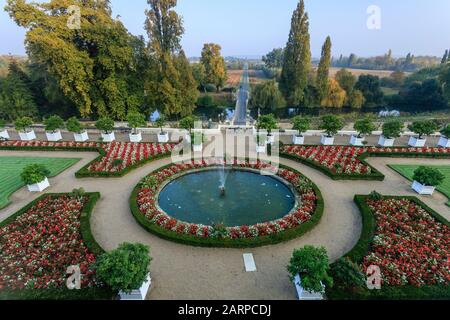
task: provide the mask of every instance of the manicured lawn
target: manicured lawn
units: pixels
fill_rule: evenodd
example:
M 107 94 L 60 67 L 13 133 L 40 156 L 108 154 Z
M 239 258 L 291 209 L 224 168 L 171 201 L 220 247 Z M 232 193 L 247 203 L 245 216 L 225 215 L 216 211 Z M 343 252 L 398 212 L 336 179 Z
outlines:
M 45 165 L 51 172 L 50 177 L 56 176 L 76 163 L 81 159 L 74 158 L 50 158 L 28 157 L 0 157 L 0 209 L 8 205 L 9 203 L 9 196 L 20 188 L 25 184 L 21 181 L 20 174 L 25 166 L 36 163 Z
M 445 195 L 450 199 L 450 166 L 428 166 L 430 167 L 438 169 L 441 173 L 445 175 L 445 179 L 444 181 L 437 189 Z M 412 165 L 390 165 L 389 167 L 396 171 L 406 178 L 412 181 L 413 179 L 414 173 L 419 167 L 420 166 Z M 450 205 L 450 202 L 447 204 Z

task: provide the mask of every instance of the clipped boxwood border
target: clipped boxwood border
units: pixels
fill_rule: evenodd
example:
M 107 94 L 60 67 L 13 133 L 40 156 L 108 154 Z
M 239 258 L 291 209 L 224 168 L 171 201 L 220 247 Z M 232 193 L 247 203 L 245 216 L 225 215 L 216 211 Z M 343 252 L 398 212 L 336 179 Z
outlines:
M 445 159 L 450 158 L 450 153 L 445 154 L 443 153 L 424 153 L 416 152 L 418 153 L 398 152 L 372 152 L 368 151 L 361 154 L 357 158 L 362 164 L 371 168 L 372 173 L 369 175 L 357 174 L 335 173 L 331 170 L 311 160 L 302 158 L 298 156 L 279 151 L 281 157 L 299 162 L 311 167 L 323 173 L 332 179 L 337 181 L 338 180 L 383 181 L 385 177 L 382 173 L 368 163 L 366 159 L 370 157 L 406 158 L 424 158 Z M 303 147 L 314 147 L 317 145 L 303 145 Z M 290 144 L 280 146 L 281 148 L 285 146 L 295 146 Z M 388 147 L 384 149 L 393 149 Z
M 385 300 L 421 300 L 425 299 L 442 300 L 446 300 L 450 299 L 450 286 L 432 286 L 416 287 L 408 285 L 401 287 L 388 287 L 384 286 L 381 290 L 369 290 L 365 288 L 353 291 L 335 287 L 331 288 L 327 288 L 327 297 L 332 300 L 366 300 L 370 299 Z M 362 233 L 358 242 L 351 251 L 347 253 L 344 257 L 348 258 L 355 263 L 361 263 L 370 250 L 371 244 L 374 238 L 376 229 L 376 220 L 369 206 L 367 205 L 368 195 L 356 195 L 354 200 L 360 211 L 362 217 L 363 225 Z M 450 227 L 449 221 L 414 196 L 383 196 L 384 199 L 404 199 L 412 201 L 425 210 L 434 218 L 439 222 Z
M 150 158 L 142 160 L 140 162 L 123 169 L 119 172 L 93 172 L 89 171 L 89 168 L 93 163 L 101 161 L 106 155 L 106 150 L 102 147 L 108 143 L 98 143 L 98 147 L 45 147 L 41 146 L 37 147 L 31 146 L 4 146 L 0 145 L 0 150 L 33 151 L 52 151 L 89 152 L 98 152 L 99 156 L 95 159 L 90 162 L 78 171 L 75 173 L 75 177 L 80 179 L 81 178 L 97 177 L 108 178 L 117 178 L 122 177 L 134 170 L 147 164 L 151 162 L 170 157 L 171 153 L 164 154 L 160 154 Z M 172 145 L 172 143 L 157 143 L 165 146 L 167 144 Z
M 87 288 L 80 290 L 69 290 L 65 288 L 40 290 L 27 289 L 23 290 L 0 290 L 0 300 L 111 300 L 118 294 L 112 290 L 104 287 L 102 288 Z M 90 222 L 90 218 L 95 205 L 100 198 L 100 193 L 85 193 L 89 198 L 81 213 L 80 222 L 80 231 L 83 241 L 88 248 L 90 252 L 98 256 L 106 253 L 96 241 L 91 231 Z M 67 195 L 69 193 L 48 193 L 39 197 L 0 223 L 0 228 L 9 224 L 25 213 L 40 201 L 48 197 L 57 197 Z
M 309 232 L 319 224 L 323 215 L 324 207 L 324 202 L 323 197 L 318 187 L 308 178 L 312 185 L 318 199 L 315 212 L 312 216 L 310 220 L 300 225 L 296 228 L 291 229 L 275 234 L 267 236 L 255 238 L 237 239 L 231 239 L 201 238 L 193 236 L 181 234 L 167 230 L 150 222 L 146 218 L 140 211 L 137 204 L 137 197 L 140 187 L 139 183 L 133 190 L 130 199 L 130 204 L 131 212 L 135 219 L 144 229 L 157 236 L 163 239 L 186 245 L 201 247 L 228 248 L 251 248 L 277 244 L 283 242 L 289 241 L 299 237 Z M 287 169 L 300 175 L 301 173 L 290 167 L 280 165 L 280 168 Z M 163 170 L 169 166 L 164 166 L 158 170 Z

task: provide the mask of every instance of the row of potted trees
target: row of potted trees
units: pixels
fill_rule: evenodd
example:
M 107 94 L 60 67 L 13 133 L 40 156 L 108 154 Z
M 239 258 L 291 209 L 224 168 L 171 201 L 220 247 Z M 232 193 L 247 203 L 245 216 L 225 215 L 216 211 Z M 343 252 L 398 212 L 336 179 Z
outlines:
M 436 133 L 439 129 L 439 125 L 433 120 L 427 120 L 423 121 L 416 121 L 409 125 L 408 129 L 418 135 L 410 138 L 409 142 L 409 146 L 414 147 L 424 147 L 427 141 L 426 136 Z M 344 124 L 340 118 L 334 115 L 327 115 L 322 117 L 319 129 L 326 131 L 321 140 L 322 145 L 334 145 L 334 137 L 339 131 L 343 129 Z M 383 147 L 393 147 L 395 143 L 395 139 L 402 136 L 404 124 L 396 120 L 383 123 L 382 132 L 378 144 Z M 365 143 L 365 136 L 372 134 L 376 127 L 373 121 L 369 117 L 357 120 L 353 128 L 359 133 L 356 135 L 351 135 L 350 144 L 354 146 L 363 146 Z M 299 145 L 303 145 L 305 140 L 304 133 L 308 131 L 311 127 L 311 119 L 298 116 L 293 119 L 293 129 L 299 133 L 293 136 L 293 144 Z M 450 124 L 440 130 L 441 136 L 438 145 L 445 148 L 450 147 Z
M 45 127 L 46 135 L 48 141 L 54 142 L 62 140 L 61 130 L 65 128 L 69 131 L 73 133 L 76 142 L 84 142 L 90 140 L 87 131 L 75 116 L 65 121 L 60 117 L 55 115 L 47 118 L 43 122 Z M 142 128 L 147 126 L 145 116 L 137 112 L 130 112 L 127 117 L 128 125 L 132 130 L 129 136 L 131 142 L 142 142 L 142 135 L 137 128 Z M 19 136 L 22 141 L 31 141 L 36 139 L 36 134 L 31 128 L 33 121 L 30 117 L 21 117 L 14 122 L 15 128 L 18 132 Z M 116 140 L 114 132 L 114 120 L 108 117 L 102 117 L 95 124 L 96 128 L 101 131 L 102 142 L 111 142 Z M 163 131 L 163 127 L 166 121 L 164 116 L 161 116 L 155 123 L 161 130 L 158 135 L 158 142 L 163 143 L 169 142 L 169 137 L 168 133 Z M 5 122 L 0 119 L 0 138 L 5 139 L 11 138 L 5 128 Z

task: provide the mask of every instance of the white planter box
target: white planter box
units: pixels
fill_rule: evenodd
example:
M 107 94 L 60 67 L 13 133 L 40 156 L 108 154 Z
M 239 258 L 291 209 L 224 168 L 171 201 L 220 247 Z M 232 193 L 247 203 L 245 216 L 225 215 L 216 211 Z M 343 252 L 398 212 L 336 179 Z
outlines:
M 1 131 L 0 132 L 0 138 L 6 139 L 10 139 L 10 137 L 7 130 L 6 129 Z
M 383 136 L 381 136 L 379 140 L 378 144 L 383 147 L 393 147 L 395 142 L 395 139 L 388 139 Z
M 142 141 L 142 133 L 140 132 L 136 134 L 129 134 L 129 136 L 130 142 L 137 143 Z
M 360 138 L 357 136 L 352 135 L 350 140 L 350 144 L 353 146 L 363 146 L 363 143 L 365 139 L 364 138 Z
M 268 135 L 267 138 L 266 144 L 273 144 L 275 141 L 275 136 L 271 135 Z
M 62 140 L 62 136 L 60 131 L 59 130 L 55 132 L 46 132 L 46 136 L 48 141 L 52 142 L 56 142 Z
M 299 275 L 297 275 L 294 280 L 294 284 L 296 288 L 297 294 L 299 300 L 323 300 L 323 294 L 321 293 L 311 293 L 303 289 L 303 287 L 301 285 L 301 279 Z
M 421 195 L 433 195 L 434 192 L 436 188 L 434 187 L 422 185 L 422 184 L 416 181 L 414 181 L 412 187 L 414 191 Z
M 50 186 L 48 179 L 49 178 L 45 178 L 44 180 L 36 184 L 28 185 L 27 186 L 29 192 L 41 192 L 43 191 Z
M 256 152 L 259 153 L 266 153 L 266 146 L 264 145 L 257 145 L 256 148 Z
M 293 144 L 296 145 L 303 145 L 305 140 L 305 137 L 304 136 L 300 136 L 294 135 L 293 138 Z
M 145 300 L 149 290 L 150 290 L 151 286 L 152 278 L 151 280 L 150 272 L 147 276 L 146 280 L 142 286 L 138 289 L 134 290 L 130 293 L 128 294 L 123 292 L 119 292 L 120 301 L 121 300 L 138 300 L 140 301 Z
M 108 134 L 104 133 L 101 133 L 101 137 L 102 137 L 104 142 L 111 142 L 115 141 L 115 136 L 114 132 L 112 132 Z
M 87 131 L 84 131 L 84 132 L 77 134 L 79 133 L 74 133 L 74 138 L 76 142 L 84 142 L 90 139 L 89 138 Z
M 169 136 L 168 132 L 163 132 L 165 133 L 159 133 L 157 137 L 158 137 L 158 142 L 161 143 L 165 143 L 169 142 Z
M 334 143 L 335 138 L 333 137 L 328 137 L 325 135 L 323 135 L 321 139 L 321 144 L 324 145 L 333 145 Z
M 34 130 L 32 130 L 28 132 L 19 132 L 19 136 L 22 141 L 28 141 L 35 140 L 36 138 L 36 136 Z
M 427 139 L 420 139 L 415 137 L 411 137 L 409 141 L 408 145 L 412 147 L 419 148 L 425 147 L 425 146 Z
M 197 144 L 199 145 L 194 144 L 193 147 L 193 151 L 196 152 L 202 152 L 203 148 L 203 144 Z
M 438 144 L 439 147 L 448 148 L 450 148 L 450 139 L 449 139 L 446 137 L 441 137 Z M 1 137 L 1 132 L 0 135 Z

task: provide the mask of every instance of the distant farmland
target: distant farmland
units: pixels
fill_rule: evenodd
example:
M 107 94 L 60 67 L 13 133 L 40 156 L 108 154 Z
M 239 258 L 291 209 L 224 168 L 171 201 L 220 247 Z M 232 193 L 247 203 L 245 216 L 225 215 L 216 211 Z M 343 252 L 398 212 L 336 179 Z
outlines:
M 229 87 L 235 87 L 239 86 L 244 70 L 228 70 L 228 74 L 227 85 Z M 251 85 L 256 85 L 268 80 L 262 70 L 249 70 L 249 81 Z

